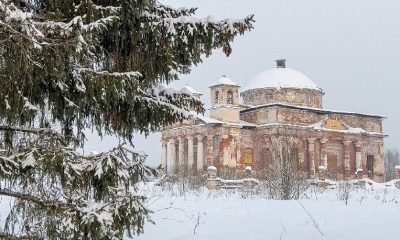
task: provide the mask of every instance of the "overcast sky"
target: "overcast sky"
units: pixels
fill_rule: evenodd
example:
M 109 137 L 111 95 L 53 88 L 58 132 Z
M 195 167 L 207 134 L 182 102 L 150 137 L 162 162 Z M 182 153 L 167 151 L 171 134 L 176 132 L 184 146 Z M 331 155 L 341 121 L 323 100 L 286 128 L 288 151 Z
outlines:
M 216 50 L 212 56 L 204 60 L 203 64 L 193 68 L 191 74 L 182 76 L 180 80 L 170 84 L 175 88 L 180 88 L 188 84 L 205 95 L 201 99 L 209 107 L 210 96 L 208 86 L 224 74 L 243 86 L 259 73 L 276 66 L 274 60 L 281 58 L 287 59 L 286 66 L 299 70 L 312 79 L 325 93 L 322 107 L 333 110 L 354 111 L 362 113 L 379 114 L 387 117 L 383 123 L 384 133 L 390 135 L 385 141 L 385 148 L 400 147 L 400 111 L 399 107 L 400 99 L 400 0 L 332 0 L 248 0 L 244 1 L 222 0 L 160 0 L 161 3 L 177 7 L 198 7 L 197 17 L 205 17 L 212 15 L 216 18 L 240 18 L 254 13 L 256 22 L 252 31 L 236 38 L 232 46 L 234 50 L 228 59 L 220 50 Z M 149 153 L 149 163 L 153 165 L 160 162 L 161 154 L 160 133 L 145 137 L 136 136 L 136 148 Z M 112 140 L 106 138 L 103 143 L 87 144 L 89 149 L 103 150 L 109 147 Z

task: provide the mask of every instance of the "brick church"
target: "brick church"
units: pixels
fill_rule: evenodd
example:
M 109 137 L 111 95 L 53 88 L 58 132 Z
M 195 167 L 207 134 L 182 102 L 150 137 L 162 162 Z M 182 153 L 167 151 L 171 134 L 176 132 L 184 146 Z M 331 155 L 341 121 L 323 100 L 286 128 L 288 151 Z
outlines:
M 191 119 L 173 125 L 163 129 L 161 138 L 162 146 L 162 167 L 168 173 L 172 174 L 183 170 L 195 174 L 205 171 L 209 165 L 219 168 L 242 169 L 249 165 L 256 172 L 273 166 L 270 151 L 273 151 L 273 142 L 281 137 L 283 133 L 294 139 L 298 148 L 297 167 L 309 178 L 316 178 L 320 170 L 336 179 L 354 179 L 356 175 L 370 178 L 378 182 L 384 182 L 384 153 L 383 140 L 385 136 L 382 132 L 382 121 L 384 117 L 377 115 L 323 109 L 322 104 L 324 92 L 314 82 L 301 72 L 287 67 L 284 59 L 276 61 L 277 66 L 258 75 L 243 88 L 225 76 L 221 77 L 214 85 L 210 86 L 211 94 L 210 117 L 201 116 L 194 113 Z M 186 86 L 183 91 L 188 91 L 199 98 L 201 94 Z

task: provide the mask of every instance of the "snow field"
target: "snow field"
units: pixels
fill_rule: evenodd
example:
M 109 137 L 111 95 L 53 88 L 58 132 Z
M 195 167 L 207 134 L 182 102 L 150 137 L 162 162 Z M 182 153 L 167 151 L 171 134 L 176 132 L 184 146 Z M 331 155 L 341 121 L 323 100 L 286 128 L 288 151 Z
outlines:
M 312 187 L 298 200 L 268 200 L 262 192 L 238 190 L 209 190 L 202 188 L 196 191 L 183 191 L 178 187 L 172 190 L 164 190 L 160 187 L 148 184 L 141 187 L 141 192 L 150 197 L 149 206 L 153 210 L 152 219 L 156 224 L 149 223 L 145 225 L 144 233 L 136 239 L 183 239 L 228 239 L 232 240 L 253 239 L 288 239 L 292 240 L 321 239 L 350 239 L 354 240 L 377 239 L 399 239 L 400 227 L 400 190 L 392 186 L 386 188 L 384 184 L 367 185 L 365 189 L 352 187 L 349 193 L 349 198 L 347 206 L 343 198 L 339 188 L 322 190 L 316 187 Z

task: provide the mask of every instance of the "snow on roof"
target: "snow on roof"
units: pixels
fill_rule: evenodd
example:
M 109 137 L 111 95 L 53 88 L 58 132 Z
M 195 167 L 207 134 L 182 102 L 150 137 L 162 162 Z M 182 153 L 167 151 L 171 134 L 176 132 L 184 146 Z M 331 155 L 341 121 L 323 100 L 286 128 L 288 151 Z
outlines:
M 351 115 L 355 115 L 367 117 L 381 118 L 385 118 L 385 117 L 378 115 L 353 112 L 344 111 L 332 110 L 316 108 L 298 105 L 294 105 L 285 103 L 271 103 L 269 104 L 257 105 L 247 108 L 241 110 L 241 112 L 246 112 L 261 108 L 276 107 L 283 107 L 295 109 L 305 110 L 309 110 L 314 112 L 323 113 L 327 113 Z
M 222 85 L 226 85 L 239 86 L 239 85 L 230 79 L 230 78 L 225 75 L 221 76 L 217 81 L 217 82 L 210 86 Z
M 195 90 L 191 87 L 187 85 L 185 86 L 181 89 L 181 93 L 182 92 L 193 94 L 201 95 L 203 94 Z
M 207 124 L 222 124 L 225 122 L 219 121 L 219 120 L 208 117 L 198 114 L 194 112 L 191 112 L 193 117 L 198 119 L 203 122 Z
M 191 112 L 192 116 L 197 119 L 205 123 L 206 124 L 221 124 L 234 126 L 247 127 L 255 127 L 258 125 L 251 123 L 241 120 L 240 119 L 238 123 L 226 122 L 222 121 L 209 117 L 204 116 L 196 113 L 195 112 Z
M 276 89 L 285 88 L 293 88 L 306 89 L 321 90 L 312 80 L 302 73 L 296 70 L 289 68 L 275 68 L 263 72 L 257 75 L 251 82 L 246 85 L 242 91 L 246 91 L 251 89 L 270 88 L 278 88 Z
M 339 130 L 335 129 L 325 128 L 322 120 L 310 125 L 303 125 L 291 124 L 275 122 L 276 123 L 270 123 L 258 125 L 258 127 L 285 127 L 294 128 L 309 129 L 313 130 L 322 131 L 336 132 L 349 134 L 360 135 L 382 136 L 384 137 L 387 136 L 382 133 L 378 132 L 369 132 L 361 128 L 354 128 L 347 126 L 349 128 L 345 130 Z
M 324 125 L 324 120 L 321 120 L 314 124 L 310 125 L 309 126 L 316 130 L 330 131 L 341 132 L 351 134 L 356 134 L 375 135 L 382 135 L 382 133 L 376 132 L 369 132 L 361 128 L 355 128 L 351 127 L 344 123 L 341 123 L 348 129 L 342 130 L 326 128 Z
M 227 122 L 218 120 L 213 118 L 200 115 L 194 112 L 191 112 L 193 117 L 200 120 L 206 124 L 217 124 L 235 126 L 252 128 L 263 127 L 290 127 L 306 129 L 310 129 L 320 131 L 327 131 L 344 133 L 349 134 L 362 135 L 385 136 L 387 136 L 380 132 L 370 132 L 365 130 L 361 128 L 354 128 L 347 125 L 343 123 L 347 129 L 343 130 L 339 130 L 335 129 L 325 128 L 323 119 L 322 120 L 310 125 L 300 125 L 296 124 L 278 123 L 280 122 L 263 124 L 259 125 L 241 120 L 237 123 Z

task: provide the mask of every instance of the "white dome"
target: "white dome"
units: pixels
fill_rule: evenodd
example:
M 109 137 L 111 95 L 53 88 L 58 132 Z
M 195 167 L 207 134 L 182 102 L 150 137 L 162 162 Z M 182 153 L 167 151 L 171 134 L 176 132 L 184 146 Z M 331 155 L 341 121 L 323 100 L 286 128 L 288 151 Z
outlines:
M 306 89 L 321 90 L 317 86 L 312 80 L 302 73 L 296 70 L 289 68 L 276 68 L 269 70 L 265 71 L 259 74 L 249 83 L 245 87 L 241 92 L 252 89 L 267 88 L 293 88 Z

